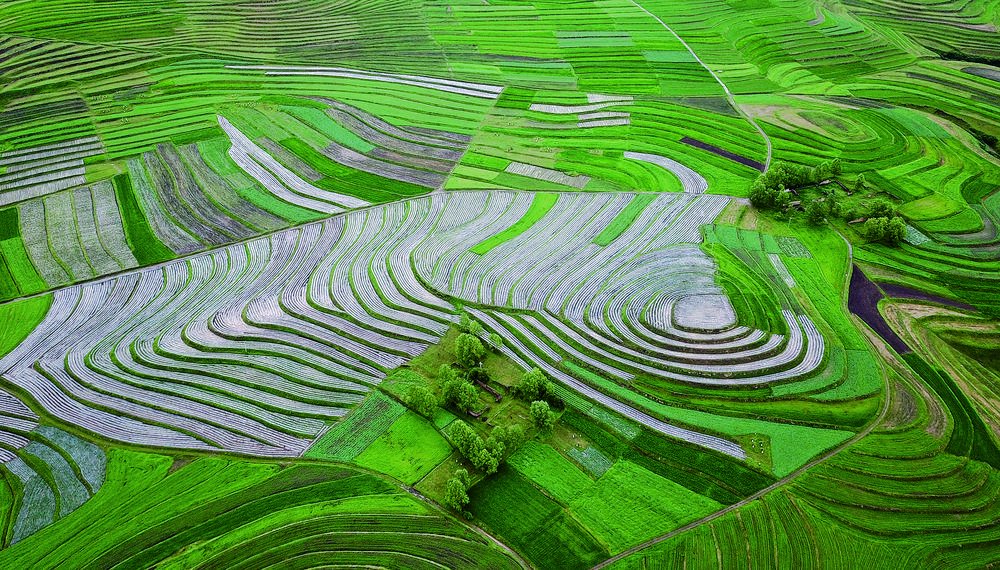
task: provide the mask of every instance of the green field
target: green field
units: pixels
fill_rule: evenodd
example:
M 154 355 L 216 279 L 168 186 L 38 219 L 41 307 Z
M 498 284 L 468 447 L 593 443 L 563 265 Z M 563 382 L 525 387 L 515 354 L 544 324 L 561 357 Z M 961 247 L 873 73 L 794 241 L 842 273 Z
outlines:
M 1000 564 L 1000 31 L 1000 1 L 634 0 L 418 0 L 237 2 L 26 0 L 0 3 L 0 568 L 857 568 L 992 568 Z

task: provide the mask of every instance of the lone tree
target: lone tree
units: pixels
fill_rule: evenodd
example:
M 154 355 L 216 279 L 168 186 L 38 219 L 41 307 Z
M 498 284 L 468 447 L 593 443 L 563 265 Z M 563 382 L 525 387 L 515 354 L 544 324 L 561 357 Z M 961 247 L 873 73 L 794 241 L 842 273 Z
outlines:
M 471 484 L 471 480 L 467 470 L 463 469 L 457 469 L 452 477 L 447 481 L 444 500 L 447 506 L 457 511 L 462 511 L 469 502 L 469 498 L 467 492 Z
M 486 353 L 485 349 L 479 339 L 474 335 L 467 333 L 462 333 L 457 338 L 455 342 L 455 352 L 456 358 L 459 364 L 467 368 L 471 368 L 477 366 Z
M 853 187 L 854 192 L 861 192 L 867 188 L 867 184 L 866 179 L 863 173 L 859 173 L 855 179 L 854 188 Z
M 431 390 L 423 386 L 415 386 L 409 390 L 406 396 L 405 401 L 408 407 L 420 414 L 428 418 L 432 417 L 437 406 L 437 398 Z
M 468 313 L 463 311 L 460 316 L 458 325 L 459 329 L 465 332 L 468 332 L 472 321 Z
M 521 380 L 514 388 L 516 395 L 527 401 L 532 401 L 547 398 L 551 393 L 551 382 L 537 366 L 528 371 L 523 375 Z
M 545 432 L 549 431 L 553 428 L 555 421 L 555 416 L 551 413 L 549 404 L 543 400 L 536 400 L 531 403 L 529 412 L 533 422 L 541 431 Z

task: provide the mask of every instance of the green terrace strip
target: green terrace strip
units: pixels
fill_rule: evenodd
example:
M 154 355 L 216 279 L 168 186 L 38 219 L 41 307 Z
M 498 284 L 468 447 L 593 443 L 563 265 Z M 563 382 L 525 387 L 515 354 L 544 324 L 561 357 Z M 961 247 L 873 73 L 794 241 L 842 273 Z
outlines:
M 605 246 L 609 244 L 629 228 L 635 219 L 655 198 L 655 194 L 638 194 L 629 203 L 627 207 L 613 219 L 603 231 L 595 237 L 593 243 L 601 246 Z
M 4 323 L 4 327 L 0 331 L 0 356 L 5 355 L 21 343 L 44 318 L 52 304 L 53 296 L 49 294 L 0 304 L 0 322 Z
M 529 208 L 520 219 L 511 226 L 470 248 L 470 252 L 483 255 L 498 246 L 514 239 L 526 231 L 547 214 L 557 202 L 558 195 L 550 193 L 539 193 L 534 195 Z
M 113 180 L 115 192 L 120 209 L 126 237 L 131 248 L 140 265 L 149 265 L 169 260 L 174 257 L 174 253 L 169 249 L 157 238 L 144 215 L 134 191 L 128 173 L 116 175 Z

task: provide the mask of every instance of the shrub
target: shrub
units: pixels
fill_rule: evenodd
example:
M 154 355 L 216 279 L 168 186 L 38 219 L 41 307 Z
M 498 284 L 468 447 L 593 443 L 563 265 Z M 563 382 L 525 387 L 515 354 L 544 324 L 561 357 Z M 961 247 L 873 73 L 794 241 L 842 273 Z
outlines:
M 531 403 L 530 408 L 530 415 L 536 427 L 545 432 L 549 431 L 553 428 L 555 420 L 555 416 L 550 410 L 549 404 L 543 400 L 536 400 Z
M 467 375 L 467 380 L 471 383 L 476 383 L 487 384 L 490 380 L 490 376 L 482 367 L 477 367 L 470 370 Z

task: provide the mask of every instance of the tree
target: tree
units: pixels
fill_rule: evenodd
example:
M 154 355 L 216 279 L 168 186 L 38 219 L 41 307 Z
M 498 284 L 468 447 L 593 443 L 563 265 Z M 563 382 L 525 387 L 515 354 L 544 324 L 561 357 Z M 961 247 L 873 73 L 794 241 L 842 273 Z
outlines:
M 468 412 L 476 405 L 478 398 L 478 393 L 473 385 L 465 379 L 455 376 L 442 385 L 443 402 L 447 406 L 451 406 L 462 412 Z
M 477 455 L 471 459 L 474 466 L 488 474 L 493 474 L 498 470 L 504 451 L 504 445 L 491 437 L 486 440 L 483 448 L 477 450 Z
M 535 425 L 541 430 L 547 432 L 553 428 L 555 420 L 554 414 L 551 413 L 549 404 L 543 400 L 536 400 L 531 403 L 529 410 L 530 415 Z
M 827 205 L 828 215 L 832 217 L 840 217 L 842 214 L 842 207 L 836 196 L 835 192 L 831 192 L 827 198 Z
M 840 176 L 842 173 L 842 164 L 840 158 L 835 158 L 830 165 L 830 171 L 833 176 Z
M 882 198 L 871 201 L 869 208 L 869 217 L 882 218 L 891 218 L 896 216 L 896 210 L 892 203 Z
M 808 221 L 815 225 L 821 224 L 826 218 L 826 209 L 822 201 L 816 200 L 812 200 L 808 205 L 805 210 Z
M 477 433 L 462 420 L 455 420 L 452 425 L 450 432 L 451 438 L 456 447 L 463 455 L 467 455 L 467 451 L 471 449 L 474 444 L 474 439 L 480 439 Z
M 457 511 L 462 511 L 469 502 L 469 498 L 467 492 L 471 484 L 471 480 L 467 470 L 463 469 L 458 469 L 448 481 L 446 487 L 444 500 L 446 505 Z
M 812 169 L 812 182 L 816 184 L 831 178 L 833 174 L 833 169 L 831 161 L 823 161 Z
M 459 329 L 464 332 L 468 332 L 471 325 L 472 321 L 468 313 L 463 311 L 460 316 L 460 319 L 458 325 Z
M 754 207 L 764 210 L 771 209 L 775 206 L 777 195 L 777 189 L 767 186 L 758 180 L 751 187 L 749 194 L 749 198 Z
M 528 371 L 523 375 L 521 380 L 514 388 L 516 395 L 527 401 L 531 401 L 541 399 L 545 399 L 551 392 L 551 383 L 541 370 L 536 367 Z
M 484 330 L 482 324 L 477 321 L 471 321 L 468 328 L 468 333 L 475 336 L 479 336 Z
M 443 385 L 449 381 L 457 377 L 457 374 L 455 370 L 451 365 L 447 364 L 441 364 L 438 371 L 437 379 L 439 383 Z
M 864 228 L 864 234 L 867 239 L 872 242 L 883 242 L 890 245 L 896 245 L 905 239 L 906 235 L 906 224 L 904 220 L 898 216 L 892 217 L 878 217 L 868 218 L 865 223 Z
M 431 390 L 423 386 L 415 386 L 410 389 L 406 396 L 405 401 L 408 407 L 420 414 L 428 418 L 432 417 L 437 406 L 437 398 Z
M 468 333 L 462 333 L 457 338 L 455 342 L 455 354 L 459 364 L 467 368 L 471 368 L 479 364 L 486 352 L 479 338 Z
M 455 420 L 450 432 L 452 440 L 458 450 L 475 468 L 483 471 L 488 474 L 496 473 L 503 453 L 503 445 L 494 439 L 492 447 L 488 447 L 481 437 L 467 424 L 461 420 Z
M 905 239 L 907 231 L 906 224 L 902 218 L 897 216 L 890 219 L 886 230 L 884 239 L 888 244 L 897 245 Z
M 854 188 L 854 192 L 861 192 L 867 188 L 867 184 L 866 179 L 863 173 L 859 173 L 855 179 Z
M 502 337 L 498 334 L 494 332 L 489 334 L 489 341 L 492 348 L 496 351 L 498 351 L 503 348 L 504 345 Z
M 786 189 L 784 185 L 780 185 L 778 191 L 774 199 L 774 208 L 782 211 L 786 210 L 792 201 L 790 193 Z

